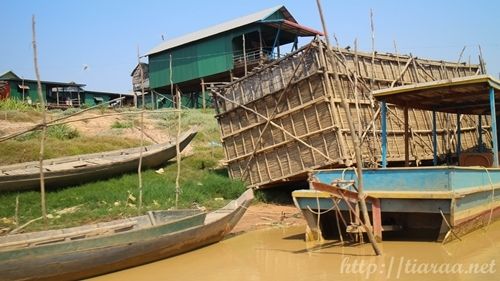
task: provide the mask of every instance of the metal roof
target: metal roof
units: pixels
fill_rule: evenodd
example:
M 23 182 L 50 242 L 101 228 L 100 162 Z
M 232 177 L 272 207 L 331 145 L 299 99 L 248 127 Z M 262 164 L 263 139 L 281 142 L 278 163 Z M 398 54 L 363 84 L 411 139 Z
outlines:
M 15 74 L 13 71 L 8 71 L 1 75 L 0 76 L 0 80 L 7 81 L 20 81 L 37 83 L 37 80 L 29 79 L 24 79 Z M 77 86 L 82 87 L 86 86 L 85 84 L 81 84 L 73 82 L 61 82 L 47 81 L 41 80 L 40 82 L 44 84 L 48 84 L 54 86 Z
M 426 110 L 432 110 L 451 113 L 478 114 L 485 115 L 490 114 L 489 95 L 489 91 L 492 87 L 496 95 L 500 93 L 500 82 L 488 75 L 477 75 L 471 76 L 420 83 L 378 90 L 373 92 L 373 96 L 378 100 L 401 106 Z M 500 108 L 500 100 L 495 102 L 497 107 Z
M 284 14 L 286 20 L 290 22 L 298 23 L 284 6 L 278 6 L 264 10 L 226 22 L 179 37 L 166 41 L 155 47 L 144 55 L 147 56 L 183 45 L 195 41 L 215 35 L 226 31 L 250 24 L 256 22 L 264 20 L 275 12 L 280 11 Z

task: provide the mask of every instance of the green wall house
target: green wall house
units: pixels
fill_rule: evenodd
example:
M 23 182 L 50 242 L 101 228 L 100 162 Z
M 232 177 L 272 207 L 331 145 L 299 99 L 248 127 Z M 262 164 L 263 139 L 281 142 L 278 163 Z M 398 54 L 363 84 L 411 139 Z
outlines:
M 42 94 L 48 107 L 51 108 L 62 108 L 86 106 L 88 107 L 93 106 L 119 98 L 123 98 L 122 102 L 117 101 L 110 103 L 110 106 L 114 106 L 129 105 L 133 103 L 133 94 L 126 94 L 92 91 L 87 91 L 82 88 L 86 85 L 72 82 L 68 83 L 44 81 L 41 81 Z M 39 99 L 37 87 L 37 81 L 21 78 L 12 71 L 8 71 L 0 76 L 0 100 L 8 98 L 26 102 L 33 105 L 39 103 Z
M 41 81 L 42 94 L 45 99 L 46 104 L 50 107 L 64 107 L 79 106 L 82 102 L 84 90 L 83 91 L 84 84 L 78 84 L 73 82 L 67 83 L 45 81 Z M 8 71 L 0 76 L 0 99 L 4 99 L 9 98 L 24 101 L 30 104 L 35 104 L 39 103 L 38 89 L 36 80 L 24 79 L 15 74 L 13 71 Z
M 124 105 L 131 106 L 133 105 L 133 94 L 129 93 L 114 93 L 108 92 L 92 91 L 84 90 L 84 103 L 86 107 L 96 106 L 97 105 L 106 103 L 110 101 L 109 106 L 113 107 L 124 106 Z M 115 99 L 117 101 L 111 101 Z
M 215 82 L 229 82 L 235 77 L 245 76 L 252 68 L 275 59 L 281 55 L 280 45 L 293 44 L 293 48 L 297 48 L 298 37 L 322 35 L 321 32 L 300 25 L 283 5 L 275 8 L 268 9 L 164 42 L 151 50 L 146 55 L 149 61 L 149 88 L 154 92 L 166 95 L 171 99 L 170 87 L 171 83 L 178 87 L 185 97 L 196 93 L 196 98 L 187 99 L 196 106 L 202 101 L 202 83 L 206 85 Z M 204 95 L 208 102 L 208 95 Z

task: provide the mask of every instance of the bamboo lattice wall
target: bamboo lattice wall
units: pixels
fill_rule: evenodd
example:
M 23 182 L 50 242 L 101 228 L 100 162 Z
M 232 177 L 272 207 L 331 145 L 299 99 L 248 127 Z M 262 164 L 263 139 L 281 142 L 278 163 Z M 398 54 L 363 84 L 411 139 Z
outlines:
M 352 165 L 355 158 L 346 114 L 340 105 L 342 93 L 347 98 L 358 133 L 361 137 L 363 158 L 367 166 L 376 166 L 381 157 L 379 103 L 374 101 L 370 91 L 384 88 L 421 82 L 480 74 L 479 66 L 421 59 L 408 56 L 388 54 L 370 54 L 339 49 L 328 49 L 322 41 L 315 40 L 296 52 L 220 89 L 215 94 L 218 112 L 217 116 L 229 171 L 231 177 L 246 180 L 251 187 L 265 187 L 278 182 L 305 178 L 308 170 L 326 167 L 340 167 Z M 411 160 L 417 165 L 423 160 L 432 159 L 432 112 L 409 109 L 409 115 Z M 404 161 L 404 118 L 402 109 L 390 105 L 388 112 L 388 161 L 392 163 Z M 456 117 L 448 114 L 438 114 L 438 154 L 443 156 L 456 150 Z M 477 145 L 477 116 L 461 116 L 462 149 L 471 149 Z M 487 128 L 489 122 L 485 117 L 482 124 Z M 339 78 L 335 80 L 335 71 Z

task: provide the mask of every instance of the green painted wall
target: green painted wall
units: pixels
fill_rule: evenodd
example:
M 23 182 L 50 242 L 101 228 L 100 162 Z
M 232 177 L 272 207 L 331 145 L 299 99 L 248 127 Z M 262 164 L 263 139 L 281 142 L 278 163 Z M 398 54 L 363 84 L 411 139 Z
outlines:
M 169 66 L 170 54 L 172 55 L 172 81 L 175 84 L 216 74 L 228 71 L 233 68 L 233 46 L 232 42 L 233 38 L 241 36 L 242 34 L 254 31 L 258 31 L 259 27 L 255 25 L 248 26 L 229 31 L 222 34 L 191 43 L 186 45 L 149 56 L 149 63 L 150 85 L 152 89 L 163 87 L 170 85 L 170 70 Z
M 36 103 L 39 101 L 37 89 L 37 83 L 35 82 L 24 82 L 24 85 L 29 87 L 29 89 L 24 90 L 24 94 L 25 100 L 31 99 L 32 103 Z M 22 100 L 23 98 L 23 90 L 18 86 L 23 84 L 19 81 L 9 81 L 10 89 L 10 98 L 13 99 Z M 42 93 L 45 98 L 46 96 L 46 87 L 47 86 L 42 83 Z
M 285 18 L 282 12 L 278 10 L 279 11 L 277 11 L 269 16 L 264 20 L 278 20 L 283 19 Z
M 108 101 L 112 99 L 116 98 L 115 95 L 112 95 L 104 93 L 93 92 L 89 91 L 85 91 L 84 96 L 84 104 L 89 107 L 97 105 L 99 103 L 107 102 Z M 103 100 L 102 102 L 98 102 L 95 98 L 102 98 Z

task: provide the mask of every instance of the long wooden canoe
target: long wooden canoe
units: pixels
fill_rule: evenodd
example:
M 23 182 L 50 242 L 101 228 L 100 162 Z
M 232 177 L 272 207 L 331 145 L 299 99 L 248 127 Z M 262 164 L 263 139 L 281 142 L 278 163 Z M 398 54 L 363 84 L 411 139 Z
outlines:
M 221 209 L 208 213 L 204 213 L 196 210 L 164 211 L 149 212 L 147 215 L 110 222 L 64 229 L 12 235 L 0 237 L 0 280 L 75 280 L 99 275 L 155 261 L 202 247 L 220 241 L 237 223 L 245 212 L 253 197 L 253 192 L 250 188 L 237 199 L 232 201 Z
M 139 160 L 140 148 L 123 149 L 105 152 L 50 159 L 44 161 L 44 171 L 45 184 L 47 188 L 70 186 L 106 178 L 137 170 Z M 17 191 L 35 189 L 39 188 L 40 181 L 39 166 L 39 161 L 34 161 L 5 166 L 0 166 L 0 191 Z M 156 144 L 144 147 L 142 158 L 142 166 L 144 169 L 158 167 L 176 156 L 176 142 L 166 142 L 168 143 Z M 181 151 L 189 144 L 196 134 L 196 132 L 191 130 L 180 136 L 180 147 Z

